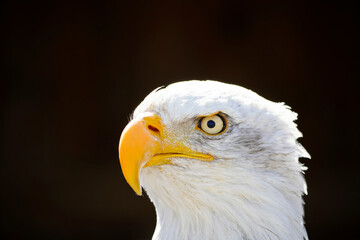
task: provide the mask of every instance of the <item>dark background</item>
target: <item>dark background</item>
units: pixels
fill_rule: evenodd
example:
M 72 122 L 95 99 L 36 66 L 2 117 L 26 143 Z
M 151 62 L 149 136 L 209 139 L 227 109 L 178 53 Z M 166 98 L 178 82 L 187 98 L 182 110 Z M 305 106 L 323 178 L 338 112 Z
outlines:
M 138 197 L 127 184 L 122 175 L 117 152 L 119 136 L 133 110 L 150 91 L 159 86 L 182 80 L 197 79 L 212 79 L 244 86 L 273 101 L 283 101 L 299 113 L 298 125 L 304 136 L 300 141 L 312 155 L 312 160 L 302 160 L 309 168 L 306 174 L 310 194 L 305 197 L 306 224 L 310 239 L 354 239 L 359 221 L 359 127 L 358 85 L 359 77 L 359 6 L 354 2 L 339 1 L 319 3 L 298 1 L 199 1 L 176 3 L 168 1 L 100 1 L 93 2 L 63 1 L 1 1 L 2 64 L 1 99 L 2 106 L 1 131 L 1 235 L 9 239 L 148 239 L 152 236 L 156 219 L 154 209 L 147 197 Z

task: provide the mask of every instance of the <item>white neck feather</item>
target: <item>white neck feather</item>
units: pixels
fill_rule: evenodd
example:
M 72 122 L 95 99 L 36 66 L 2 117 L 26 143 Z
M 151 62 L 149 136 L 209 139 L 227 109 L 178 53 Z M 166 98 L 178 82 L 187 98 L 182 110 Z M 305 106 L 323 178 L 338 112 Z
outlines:
M 287 174 L 287 172 L 279 174 L 273 171 L 260 171 L 249 164 L 248 166 L 238 166 L 235 161 L 219 160 L 215 162 L 208 163 L 187 159 L 178 159 L 174 161 L 176 165 L 164 165 L 142 169 L 141 182 L 155 206 L 157 215 L 157 224 L 153 239 L 159 240 L 168 239 L 197 239 L 291 239 L 296 240 L 307 239 L 306 231 L 303 225 L 303 206 L 302 195 L 306 190 L 306 184 L 301 172 L 303 167 L 294 161 L 293 172 Z

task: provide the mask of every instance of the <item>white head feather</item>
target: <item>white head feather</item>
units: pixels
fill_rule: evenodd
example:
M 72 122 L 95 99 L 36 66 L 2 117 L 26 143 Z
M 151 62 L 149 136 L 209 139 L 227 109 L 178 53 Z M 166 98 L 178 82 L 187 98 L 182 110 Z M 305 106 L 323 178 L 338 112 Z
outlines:
M 140 182 L 155 205 L 157 216 L 157 224 L 153 239 L 303 239 L 307 237 L 303 222 L 303 204 L 302 195 L 307 192 L 303 172 L 306 168 L 298 161 L 299 157 L 311 157 L 297 141 L 302 135 L 298 130 L 294 121 L 298 116 L 282 103 L 274 103 L 243 87 L 212 81 L 187 81 L 172 84 L 162 89 L 157 89 L 147 96 L 134 112 L 134 117 L 145 112 L 151 112 L 160 116 L 167 130 L 172 132 L 175 137 L 197 151 L 211 154 L 215 159 L 209 162 L 182 158 L 171 159 L 174 165 L 162 165 L 143 168 L 140 173 Z M 219 111 L 225 114 L 229 123 L 227 131 L 220 135 L 210 136 L 194 129 L 198 116 L 209 115 Z

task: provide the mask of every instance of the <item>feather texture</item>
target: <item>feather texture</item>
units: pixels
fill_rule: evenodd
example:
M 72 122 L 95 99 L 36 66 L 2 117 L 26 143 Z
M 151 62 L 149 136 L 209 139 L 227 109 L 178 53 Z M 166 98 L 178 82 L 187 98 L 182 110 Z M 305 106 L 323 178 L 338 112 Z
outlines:
M 298 116 L 287 105 L 270 101 L 249 90 L 239 86 L 212 81 L 187 81 L 172 84 L 165 88 L 153 90 L 134 111 L 134 117 L 145 112 L 151 112 L 160 116 L 167 131 L 171 132 L 176 141 L 180 141 L 194 150 L 213 155 L 215 160 L 208 162 L 200 161 L 195 159 L 179 158 L 172 159 L 173 165 L 162 165 L 143 168 L 140 173 L 140 183 L 156 207 L 157 223 L 153 239 L 294 239 L 307 239 L 303 218 L 303 204 L 302 195 L 306 193 L 306 183 L 302 174 L 306 168 L 298 161 L 298 157 L 311 157 L 297 141 L 302 135 L 294 122 Z M 209 115 L 220 110 L 228 120 L 228 128 L 224 134 L 210 136 L 195 129 L 199 116 Z

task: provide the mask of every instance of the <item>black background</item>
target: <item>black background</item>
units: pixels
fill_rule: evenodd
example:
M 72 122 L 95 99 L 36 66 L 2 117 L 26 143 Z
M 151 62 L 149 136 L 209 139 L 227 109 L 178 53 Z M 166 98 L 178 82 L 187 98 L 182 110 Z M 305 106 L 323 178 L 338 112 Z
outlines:
M 354 239 L 359 221 L 359 127 L 358 85 L 359 77 L 359 4 L 343 1 L 326 2 L 282 1 L 183 1 L 176 3 L 169 1 L 48 1 L 1 1 L 2 64 L 1 99 L 2 106 L 1 131 L 1 201 L 1 234 L 9 239 L 150 239 L 155 226 L 155 211 L 147 197 L 137 197 L 123 178 L 118 159 L 117 147 L 120 134 L 133 110 L 150 91 L 159 86 L 182 80 L 197 79 L 212 79 L 244 86 L 273 101 L 283 101 L 299 114 L 298 126 L 305 136 L 300 141 L 312 156 L 311 160 L 302 160 L 309 168 L 306 174 L 310 194 L 305 197 L 306 224 L 310 239 Z

